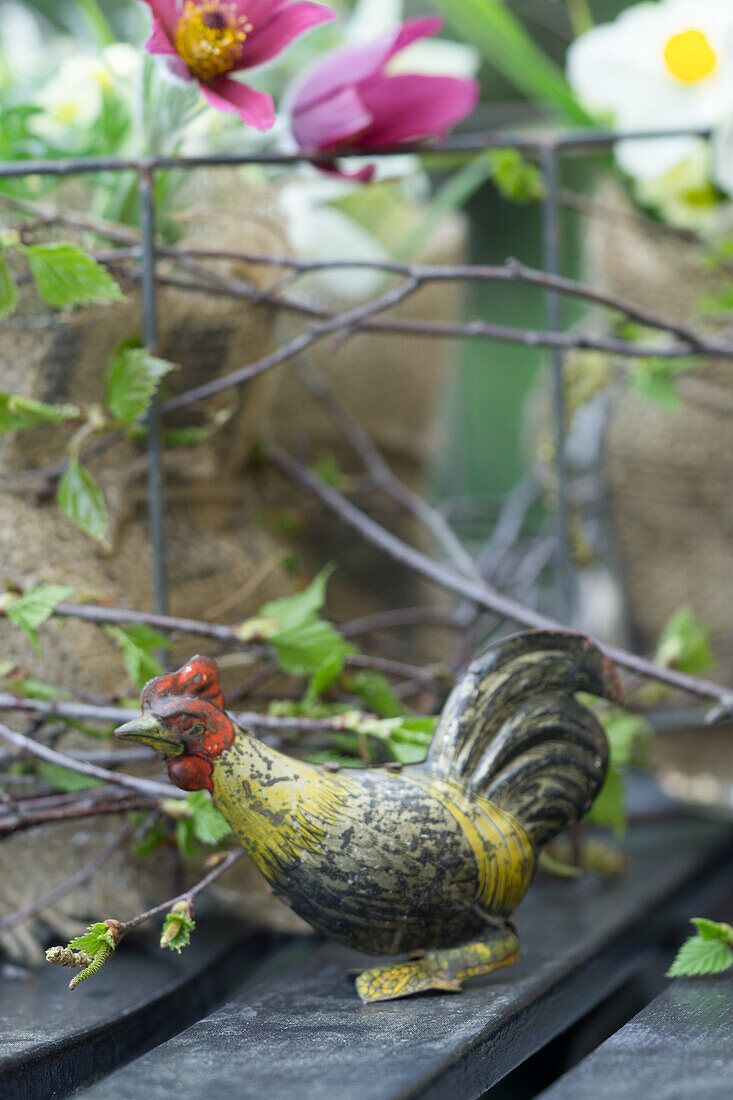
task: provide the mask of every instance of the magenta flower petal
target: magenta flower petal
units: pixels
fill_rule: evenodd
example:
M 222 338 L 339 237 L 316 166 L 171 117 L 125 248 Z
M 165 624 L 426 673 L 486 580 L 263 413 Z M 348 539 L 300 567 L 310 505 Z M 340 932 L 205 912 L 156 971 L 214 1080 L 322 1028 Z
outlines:
M 270 60 L 280 52 L 293 40 L 309 30 L 319 25 L 330 22 L 336 18 L 336 13 L 331 9 L 307 0 L 299 1 L 282 8 L 260 29 L 250 15 L 255 28 L 244 44 L 242 51 L 241 64 L 236 67 L 252 67 Z
M 448 77 L 416 75 L 393 76 L 365 83 L 360 90 L 363 101 L 375 121 L 359 143 L 362 148 L 378 148 L 410 141 L 426 136 L 442 136 L 474 110 L 478 101 L 480 91 L 478 83 L 473 80 Z
M 233 0 L 237 15 L 241 18 L 245 18 L 256 27 L 261 26 L 287 6 L 290 0 Z M 228 0 L 231 4 L 232 0 Z
M 343 144 L 366 130 L 373 122 L 372 116 L 364 104 L 356 88 L 350 87 L 338 92 L 324 102 L 317 103 L 293 117 L 293 134 L 299 147 L 308 150 L 318 150 Z
M 219 76 L 212 80 L 201 84 L 201 90 L 210 105 L 221 111 L 228 112 L 236 111 L 244 123 L 260 130 L 270 129 L 275 121 L 275 116 L 273 100 L 269 95 L 255 90 L 226 76 Z
M 168 35 L 169 39 L 173 37 L 179 16 L 179 7 L 176 0 L 144 0 L 152 10 L 155 21 L 160 21 Z
M 172 55 L 177 56 L 175 48 L 172 43 L 167 30 L 161 19 L 155 18 L 153 22 L 151 34 L 145 44 L 145 48 L 150 54 L 159 55 Z
M 444 26 L 441 17 L 426 17 L 407 20 L 398 28 L 369 43 L 333 52 L 313 67 L 295 90 L 296 109 L 302 109 L 313 103 L 324 99 L 342 88 L 375 77 L 393 56 L 417 40 L 437 33 Z

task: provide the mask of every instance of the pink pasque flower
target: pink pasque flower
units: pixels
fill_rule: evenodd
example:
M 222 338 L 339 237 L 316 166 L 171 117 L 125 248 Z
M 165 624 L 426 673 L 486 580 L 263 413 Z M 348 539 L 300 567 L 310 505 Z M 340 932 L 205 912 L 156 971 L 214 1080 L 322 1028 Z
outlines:
M 440 137 L 474 110 L 479 97 L 479 84 L 473 79 L 415 74 L 390 74 L 389 63 L 398 53 L 417 40 L 436 34 L 444 26 L 441 17 L 407 19 L 401 26 L 372 42 L 335 51 L 314 65 L 296 85 L 289 96 L 293 136 L 301 151 L 312 153 L 349 146 L 365 150 L 412 142 L 427 137 Z M 366 182 L 373 175 L 374 167 L 366 167 L 354 177 Z
M 332 9 L 306 0 L 226 0 L 146 0 L 154 15 L 152 34 L 145 46 L 150 53 L 164 55 L 172 71 L 184 79 L 198 81 L 205 97 L 212 106 L 220 110 L 238 112 L 243 122 L 261 130 L 269 129 L 275 121 L 272 97 L 230 78 L 229 73 L 257 66 L 272 59 L 292 41 L 311 28 L 334 19 L 337 15 Z

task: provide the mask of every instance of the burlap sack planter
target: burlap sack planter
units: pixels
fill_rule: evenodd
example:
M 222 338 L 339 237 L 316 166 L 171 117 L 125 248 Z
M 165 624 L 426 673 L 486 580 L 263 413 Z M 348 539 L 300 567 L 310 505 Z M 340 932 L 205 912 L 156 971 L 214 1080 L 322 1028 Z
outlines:
M 211 440 L 195 448 L 166 451 L 166 532 L 171 614 L 240 622 L 268 599 L 290 593 L 293 585 L 279 566 L 286 546 L 256 522 L 275 482 L 252 470 L 248 461 L 253 444 L 265 434 L 296 450 L 306 437 L 309 455 L 332 451 L 347 459 L 336 428 L 301 391 L 288 364 L 221 402 L 236 402 L 230 419 Z M 127 441 L 88 462 L 106 494 L 112 520 L 110 553 L 99 548 L 62 516 L 48 495 L 29 494 L 23 487 L 0 493 L 0 556 L 4 577 L 24 586 L 45 582 L 64 583 L 119 604 L 145 609 L 152 605 L 152 567 L 146 510 L 145 456 L 141 448 Z M 450 342 L 376 336 L 354 336 L 333 354 L 328 348 L 313 349 L 313 357 L 403 478 L 417 486 L 435 448 L 434 426 L 453 351 Z M 27 293 L 17 314 L 1 327 L 0 389 L 48 401 L 96 402 L 102 400 L 104 367 L 118 344 L 141 330 L 140 291 L 133 285 L 122 303 L 89 307 L 62 314 L 48 313 Z M 181 365 L 166 381 L 167 391 L 175 394 L 261 358 L 286 338 L 271 306 L 160 285 L 158 293 L 159 354 Z M 0 945 L 16 959 L 39 962 L 41 942 L 74 934 L 84 922 L 109 916 L 129 917 L 165 895 L 172 862 L 169 852 L 141 861 L 121 850 L 106 868 L 37 919 L 0 937 Z M 120 831 L 117 820 L 101 818 L 20 832 L 2 843 L 3 890 L 0 895 L 0 918 L 28 904 L 87 862 Z M 16 626 L 0 619 L 1 655 L 46 681 L 105 696 L 126 687 L 119 654 L 98 629 L 77 621 L 49 622 L 44 627 L 40 658 Z M 339 562 L 341 579 L 338 613 L 347 618 L 384 606 L 410 603 L 405 573 L 391 575 L 392 591 L 384 605 L 374 569 L 385 569 L 382 556 L 355 554 L 354 539 L 333 538 L 334 523 L 308 528 L 297 546 L 305 564 L 319 569 L 327 559 Z M 258 214 L 250 196 L 247 221 L 238 227 L 228 210 L 188 214 L 187 242 L 194 246 L 283 255 L 288 244 L 279 236 L 276 210 Z M 252 922 L 279 930 L 303 931 L 306 927 L 268 892 L 254 866 L 242 859 L 217 888 L 218 900 Z M 0 465 L 6 474 L 56 463 L 64 452 L 65 428 L 0 437 Z M 432 284 L 401 308 L 397 315 L 448 319 L 459 311 L 459 299 L 442 284 Z M 456 262 L 462 256 L 465 223 L 457 216 L 436 235 L 421 258 L 428 262 Z M 238 263 L 222 265 L 224 271 L 265 288 L 277 278 L 265 267 Z M 277 506 L 301 507 L 302 494 L 278 479 Z M 200 647 L 200 639 L 179 639 L 172 659 L 184 658 Z M 178 424 L 197 423 L 198 409 L 180 415 Z M 259 571 L 264 579 L 251 591 L 249 582 Z M 401 532 L 420 539 L 409 524 Z
M 620 381 L 612 388 L 602 450 L 610 527 L 633 645 L 653 653 L 662 628 L 675 610 L 687 604 L 699 621 L 710 626 L 716 636 L 714 677 L 726 683 L 733 672 L 733 439 L 729 422 L 733 408 L 733 364 L 726 360 L 704 361 L 689 379 L 678 381 L 683 405 L 679 411 L 667 409 L 639 395 L 630 384 Z M 699 248 L 634 225 L 635 209 L 619 186 L 606 181 L 597 192 L 598 202 L 618 212 L 618 218 L 589 218 L 585 243 L 586 281 L 594 287 L 616 294 L 661 318 L 694 323 L 702 299 L 720 291 L 727 277 L 704 267 Z M 671 793 L 710 803 L 731 804 L 733 745 L 727 728 L 665 735 L 655 745 L 655 760 Z M 705 757 L 700 754 L 700 739 L 705 741 Z

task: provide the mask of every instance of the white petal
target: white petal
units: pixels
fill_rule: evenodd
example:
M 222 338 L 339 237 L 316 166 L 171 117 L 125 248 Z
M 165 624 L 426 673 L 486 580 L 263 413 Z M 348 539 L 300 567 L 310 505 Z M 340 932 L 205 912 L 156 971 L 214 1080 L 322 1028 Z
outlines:
M 345 34 L 345 41 L 349 44 L 368 41 L 395 27 L 403 20 L 403 0 L 358 0 L 346 27 Z
M 733 112 L 716 128 L 713 138 L 712 146 L 713 164 L 712 172 L 715 183 L 727 194 L 733 196 Z
M 424 39 L 414 43 L 406 49 L 397 54 L 388 65 L 389 74 L 412 73 L 468 78 L 476 76 L 481 66 L 481 56 L 478 50 L 472 46 L 461 43 L 439 39 Z
M 694 152 L 696 140 L 693 136 L 647 140 L 626 140 L 617 142 L 614 149 L 617 162 L 624 172 L 638 179 L 653 179 L 674 168 Z

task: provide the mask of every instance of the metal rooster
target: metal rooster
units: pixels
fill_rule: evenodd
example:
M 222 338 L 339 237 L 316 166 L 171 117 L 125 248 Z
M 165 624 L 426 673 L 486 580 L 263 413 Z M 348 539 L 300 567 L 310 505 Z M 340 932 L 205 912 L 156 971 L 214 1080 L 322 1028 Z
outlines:
M 622 692 L 614 667 L 585 636 L 559 632 L 527 632 L 503 640 L 480 655 L 460 679 L 444 709 L 426 763 L 402 768 L 333 771 L 281 754 L 238 728 L 225 711 L 215 661 L 195 656 L 177 672 L 153 679 L 142 692 L 142 717 L 119 728 L 117 734 L 163 751 L 170 780 L 185 791 L 205 788 L 277 895 L 318 931 L 370 955 L 410 954 L 408 960 L 363 971 L 356 981 L 363 1002 L 387 1000 L 427 990 L 460 991 L 463 980 L 512 963 L 518 955 L 518 940 L 508 920 L 529 887 L 538 853 L 548 841 L 587 812 L 604 782 L 608 759 L 608 740 L 593 713 L 572 697 L 581 691 L 619 701 Z

